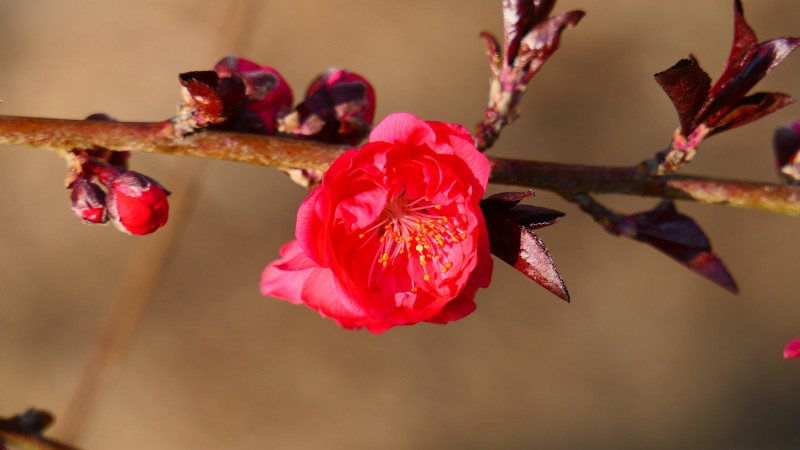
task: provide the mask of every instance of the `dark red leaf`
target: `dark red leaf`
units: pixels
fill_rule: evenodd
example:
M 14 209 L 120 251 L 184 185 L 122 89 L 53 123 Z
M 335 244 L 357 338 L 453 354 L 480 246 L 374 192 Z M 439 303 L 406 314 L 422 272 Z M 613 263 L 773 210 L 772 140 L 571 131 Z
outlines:
M 709 279 L 730 292 L 735 294 L 739 292 L 737 284 L 723 263 L 718 256 L 711 252 L 702 252 L 697 254 L 692 258 L 686 261 L 682 261 L 689 269 Z
M 709 92 L 711 80 L 707 73 L 700 67 L 693 55 L 686 59 L 683 59 L 668 69 L 654 75 L 655 79 L 669 97 L 675 107 L 679 117 L 681 128 L 681 133 L 687 137 L 696 125 L 695 119 Z
M 661 201 L 654 209 L 641 213 L 629 216 L 635 222 L 637 237 L 662 241 L 666 245 L 672 245 L 704 250 L 711 250 L 710 242 L 705 234 L 692 218 L 677 212 L 673 201 Z
M 560 298 L 568 302 L 570 301 L 568 290 L 555 265 L 546 247 L 539 237 L 531 231 L 521 227 L 520 232 L 520 243 L 518 259 L 514 265 L 515 268 Z
M 546 247 L 539 237 L 533 232 L 511 220 L 494 217 L 486 219 L 490 238 L 490 246 L 493 254 L 548 290 L 565 301 L 569 301 L 569 295 L 566 287 Z
M 709 101 L 705 104 L 698 121 L 705 123 L 711 127 L 715 127 L 720 119 L 762 79 L 776 66 L 796 48 L 800 45 L 800 38 L 780 38 L 759 44 L 751 51 L 742 56 L 740 60 L 730 65 L 710 90 Z
M 779 175 L 785 183 L 795 185 L 800 185 L 800 122 L 796 122 L 787 126 L 776 129 L 773 139 L 773 148 L 776 160 L 776 166 Z
M 495 204 L 500 205 L 503 209 L 507 209 L 525 199 L 533 197 L 534 195 L 533 191 L 514 192 L 506 192 L 495 194 L 485 198 L 481 202 L 482 208 L 485 205 L 493 205 Z
M 794 102 L 793 98 L 785 94 L 779 93 L 756 93 L 739 100 L 734 107 L 719 119 L 709 135 L 712 135 L 722 131 L 732 129 L 759 119 L 764 116 L 776 111 Z
M 556 223 L 560 217 L 565 215 L 563 212 L 547 208 L 528 205 L 518 205 L 521 200 L 534 196 L 531 190 L 526 192 L 506 192 L 493 195 L 482 200 L 480 204 L 485 217 L 499 218 L 511 220 L 520 225 L 530 229 L 536 229 L 548 226 Z
M 586 13 L 582 11 L 574 10 L 550 18 L 538 24 L 522 39 L 514 66 L 522 69 L 527 74 L 524 80 L 527 83 L 559 46 L 561 33 L 568 27 L 577 25 Z
M 732 47 L 724 69 L 723 73 L 727 72 L 729 68 L 735 61 L 740 60 L 742 56 L 753 49 L 758 43 L 757 37 L 755 33 L 746 21 L 744 15 L 742 4 L 740 0 L 735 0 L 734 5 L 734 34 Z
M 615 223 L 607 224 L 609 231 L 646 243 L 663 252 L 691 270 L 707 278 L 733 293 L 738 293 L 738 288 L 734 280 L 719 258 L 712 251 L 711 244 L 705 233 L 693 219 L 677 211 L 673 202 L 668 200 L 662 202 L 652 210 L 637 214 L 617 218 Z

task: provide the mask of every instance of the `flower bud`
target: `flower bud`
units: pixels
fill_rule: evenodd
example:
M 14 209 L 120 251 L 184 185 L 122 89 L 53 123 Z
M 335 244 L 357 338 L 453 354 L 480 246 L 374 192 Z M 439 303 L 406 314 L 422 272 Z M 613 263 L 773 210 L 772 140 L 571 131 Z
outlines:
M 96 184 L 91 182 L 85 177 L 79 177 L 71 185 L 72 190 L 71 195 L 71 207 L 73 212 L 86 223 L 95 224 L 99 224 L 106 223 L 108 219 L 106 208 L 106 195 L 100 187 Z
M 233 56 L 228 56 L 219 61 L 213 68 L 222 80 L 237 76 L 243 80 L 245 87 L 245 98 L 244 109 L 256 115 L 263 126 L 266 133 L 271 135 L 276 134 L 277 120 L 290 111 L 293 101 L 293 96 L 290 86 L 278 71 L 269 66 L 260 66 L 254 62 Z M 244 113 L 245 119 L 248 114 Z
M 374 119 L 376 102 L 374 89 L 368 81 L 358 74 L 334 68 L 319 75 L 311 84 L 306 94 L 306 98 L 310 98 L 319 92 L 327 90 L 330 96 L 331 106 L 335 108 L 335 114 L 340 121 L 345 121 L 356 116 L 370 127 Z
M 368 81 L 359 75 L 340 69 L 330 69 L 317 77 L 311 84 L 302 103 L 296 107 L 296 111 L 283 119 L 282 130 L 288 133 L 308 137 L 320 141 L 355 145 L 368 135 L 374 118 L 376 102 L 374 90 Z
M 133 171 L 128 171 L 113 177 L 108 177 L 103 180 L 109 190 L 107 198 L 108 215 L 117 228 L 124 232 L 136 235 L 143 235 L 151 233 L 166 224 L 169 212 L 169 205 L 167 199 L 168 192 L 156 181 L 148 177 Z

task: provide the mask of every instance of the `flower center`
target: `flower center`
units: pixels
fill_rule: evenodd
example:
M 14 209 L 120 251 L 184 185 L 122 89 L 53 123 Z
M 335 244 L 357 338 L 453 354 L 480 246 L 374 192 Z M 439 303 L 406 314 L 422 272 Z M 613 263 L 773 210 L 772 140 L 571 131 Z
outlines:
M 452 268 L 453 264 L 448 257 L 448 247 L 466 239 L 467 233 L 461 228 L 463 224 L 459 217 L 445 214 L 441 205 L 432 204 L 429 198 L 424 197 L 413 200 L 400 196 L 388 204 L 375 224 L 359 234 L 359 238 L 364 238 L 374 232 L 380 243 L 375 258 L 377 263 L 370 273 L 370 282 L 375 268 L 385 268 L 394 264 L 397 259 L 405 256 L 411 261 L 416 261 L 423 268 L 423 281 L 430 281 L 432 276 L 439 273 L 444 274 Z M 412 286 L 412 292 L 416 292 L 417 288 Z

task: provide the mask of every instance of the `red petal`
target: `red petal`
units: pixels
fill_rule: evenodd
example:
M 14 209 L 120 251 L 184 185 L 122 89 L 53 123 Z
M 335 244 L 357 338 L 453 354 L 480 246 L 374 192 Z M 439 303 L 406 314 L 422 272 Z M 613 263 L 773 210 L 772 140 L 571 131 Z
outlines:
M 786 344 L 783 355 L 785 359 L 796 358 L 800 357 L 800 337 Z

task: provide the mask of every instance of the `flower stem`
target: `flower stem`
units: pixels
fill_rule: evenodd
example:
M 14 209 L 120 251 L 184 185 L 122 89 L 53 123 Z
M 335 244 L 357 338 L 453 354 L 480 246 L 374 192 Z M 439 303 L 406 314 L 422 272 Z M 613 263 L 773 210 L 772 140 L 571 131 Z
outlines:
M 278 167 L 289 167 L 323 170 L 348 147 L 301 140 L 207 130 L 181 137 L 176 133 L 170 122 L 136 123 L 49 119 L 0 116 L 0 144 L 19 145 L 49 149 L 63 155 L 73 148 L 89 148 L 100 147 L 110 150 L 126 150 L 215 159 Z M 691 176 L 671 175 L 661 176 L 648 174 L 635 167 L 605 167 L 493 158 L 491 183 L 513 185 L 552 191 L 568 198 L 577 193 L 609 193 L 689 200 L 705 203 L 762 210 L 791 215 L 800 215 L 800 187 L 769 183 L 760 183 Z

